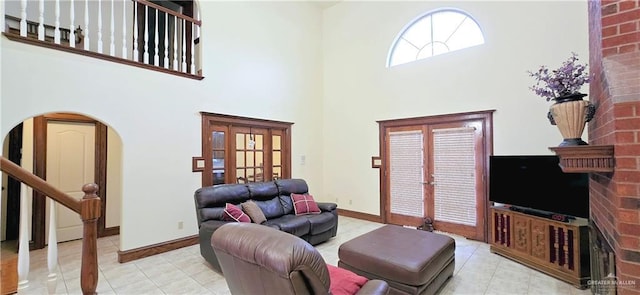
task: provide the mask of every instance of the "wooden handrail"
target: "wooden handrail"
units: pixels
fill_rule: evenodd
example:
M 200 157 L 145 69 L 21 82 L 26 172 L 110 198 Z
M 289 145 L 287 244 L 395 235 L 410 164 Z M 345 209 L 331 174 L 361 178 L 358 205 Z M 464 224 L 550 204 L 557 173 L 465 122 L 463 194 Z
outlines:
M 85 194 L 81 200 L 77 200 L 54 187 L 25 169 L 19 166 L 0 155 L 0 170 L 6 173 L 10 176 L 22 182 L 75 212 L 79 214 L 83 222 L 83 239 L 81 263 L 81 273 L 80 282 L 82 291 L 84 295 L 94 295 L 98 284 L 97 234 L 97 222 L 101 215 L 101 199 L 97 196 L 98 186 L 94 183 L 86 184 L 81 188 Z
M 145 0 L 133 0 L 133 1 L 144 5 L 158 10 L 163 12 L 177 17 L 195 24 L 199 26 L 201 26 L 201 21 L 195 19 L 191 17 L 181 14 L 169 9 L 153 3 Z
M 81 202 L 66 194 L 30 172 L 10 161 L 4 157 L 0 157 L 0 170 L 8 174 L 14 178 L 26 184 L 45 195 L 48 196 L 76 213 L 81 214 Z

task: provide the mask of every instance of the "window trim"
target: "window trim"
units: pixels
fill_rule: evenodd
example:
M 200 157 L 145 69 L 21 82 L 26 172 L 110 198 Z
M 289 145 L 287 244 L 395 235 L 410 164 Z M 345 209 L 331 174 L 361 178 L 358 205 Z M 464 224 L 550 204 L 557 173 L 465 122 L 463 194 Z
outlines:
M 388 52 L 385 66 L 388 68 L 417 61 L 423 59 L 417 59 L 413 61 L 400 64 L 393 65 L 391 64 L 392 58 L 399 40 L 403 37 L 404 33 L 408 31 L 411 27 L 424 18 L 428 16 L 436 14 L 442 12 L 447 12 L 449 11 L 459 13 L 464 15 L 473 21 L 478 27 L 484 39 L 485 34 L 479 22 L 469 13 L 461 9 L 452 7 L 445 7 L 431 10 L 419 15 L 406 24 L 399 32 L 394 39 Z M 463 48 L 463 49 L 473 47 L 473 46 Z

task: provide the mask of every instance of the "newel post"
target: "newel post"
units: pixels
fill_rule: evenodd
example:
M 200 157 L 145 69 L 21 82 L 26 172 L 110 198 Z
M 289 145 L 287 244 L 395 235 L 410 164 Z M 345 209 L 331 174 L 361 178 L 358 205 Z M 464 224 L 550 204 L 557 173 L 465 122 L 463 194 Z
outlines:
M 84 295 L 90 295 L 97 294 L 96 291 L 98 280 L 97 245 L 97 221 L 101 214 L 101 201 L 97 194 L 98 188 L 97 184 L 86 184 L 81 188 L 85 194 L 81 201 L 81 218 L 84 224 L 81 269 L 81 288 Z

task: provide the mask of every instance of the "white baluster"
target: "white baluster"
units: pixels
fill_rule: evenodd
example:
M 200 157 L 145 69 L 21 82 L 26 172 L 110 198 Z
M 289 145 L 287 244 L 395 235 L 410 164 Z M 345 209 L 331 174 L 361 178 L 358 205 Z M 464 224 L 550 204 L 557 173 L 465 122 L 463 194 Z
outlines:
M 111 12 L 110 31 L 110 54 L 111 56 L 115 56 L 115 40 L 114 33 L 115 29 L 114 6 L 114 1 L 116 0 L 110 0 L 111 2 Z
M 57 265 L 58 257 L 57 238 L 57 234 L 56 227 L 57 229 L 56 214 L 56 202 L 52 199 L 49 198 L 50 207 L 49 220 L 49 230 L 47 259 L 48 271 L 49 271 L 47 283 L 49 294 L 54 294 L 56 290 L 57 280 Z
M 190 69 L 190 73 L 195 75 L 195 62 L 194 64 L 195 56 L 195 39 L 196 37 L 195 32 L 195 28 L 194 23 L 191 23 L 192 29 L 191 47 L 190 65 L 191 65 Z
M 165 13 L 165 17 L 164 34 L 164 60 L 163 65 L 164 63 L 164 68 L 167 69 L 169 68 L 168 39 L 168 30 L 169 32 L 168 24 L 168 20 L 170 16 L 168 13 Z
M 102 8 L 101 1 L 103 0 L 97 0 L 98 4 L 98 33 L 97 31 L 98 36 L 97 47 L 98 45 L 97 52 L 99 53 L 103 53 L 103 49 L 102 30 Z
M 126 6 L 127 0 L 123 0 L 122 19 L 122 57 L 123 59 L 127 59 L 126 35 L 127 32 L 126 27 Z M 134 36 L 136 33 L 134 29 L 134 31 Z
M 178 64 L 177 55 L 178 57 L 177 50 L 178 43 L 177 40 L 178 33 L 177 26 L 178 20 L 177 16 L 174 16 L 174 33 L 173 52 L 173 70 L 176 71 L 178 70 Z
M 149 39 L 148 24 L 148 8 L 145 4 L 145 16 L 144 21 L 145 25 L 144 40 L 144 45 L 143 62 L 146 64 L 150 63 L 149 62 L 148 43 Z
M 200 62 L 199 60 L 201 55 L 200 53 L 202 49 L 202 45 L 200 42 L 203 40 L 199 39 L 201 37 L 200 26 L 202 24 L 196 24 L 195 29 L 196 27 L 196 37 L 198 40 L 199 47 L 198 49 L 198 53 L 195 52 L 195 48 L 193 54 L 194 64 L 196 64 L 196 57 L 198 60 L 198 62 Z M 195 19 L 199 21 L 201 20 L 200 15 L 200 11 L 198 6 L 198 10 L 197 8 L 196 12 L 197 18 Z M 201 69 L 201 65 L 200 63 L 200 67 Z
M 29 209 L 29 203 L 28 198 L 32 190 L 23 183 L 21 184 L 20 203 L 20 223 L 18 259 L 18 276 L 19 284 L 18 289 L 23 289 L 29 286 L 28 276 L 29 272 L 29 266 L 30 262 L 29 257 L 30 222 Z
M 186 22 L 187 21 L 183 20 L 183 23 L 182 28 L 183 26 L 182 35 L 182 63 L 181 70 L 184 74 L 185 73 L 187 72 L 186 53 Z
M 133 23 L 134 21 L 133 38 L 133 57 L 134 61 L 139 62 L 138 40 L 138 34 L 139 36 L 138 27 L 138 8 L 137 10 L 138 4 L 139 3 L 135 2 L 133 3 L 134 7 L 134 10 L 133 15 L 134 13 L 134 18 Z M 123 0 L 125 3 L 129 0 Z M 124 25 L 123 28 L 124 30 Z
M 196 38 L 199 38 L 200 36 L 200 25 L 198 24 L 196 24 Z M 196 20 L 199 21 L 200 21 L 200 14 L 199 7 L 196 11 Z
M 21 5 L 20 12 L 21 16 L 20 25 L 20 36 L 25 37 L 27 36 L 27 20 L 26 22 L 27 15 L 26 11 L 27 7 L 27 0 L 21 0 Z M 4 4 L 5 3 L 1 4 L 4 5 Z
M 76 44 L 75 43 L 75 30 L 74 26 L 75 20 L 75 7 L 74 0 L 70 0 L 70 24 L 69 28 L 70 32 L 69 37 L 69 46 L 75 48 Z
M 155 20 L 154 39 L 154 64 L 155 66 L 159 66 L 159 55 L 158 51 L 159 47 L 159 36 L 158 20 L 159 14 L 158 9 L 155 9 Z
M 43 41 L 45 40 L 45 36 L 44 19 L 44 0 L 39 0 L 39 16 L 38 35 L 38 40 Z
M 90 50 L 90 44 L 89 31 L 90 33 L 89 26 L 89 15 L 88 2 L 91 0 L 85 0 L 85 10 L 84 19 L 85 23 L 84 36 L 84 50 Z
M 55 44 L 59 44 L 61 43 L 60 28 L 60 0 L 55 0 L 55 17 L 54 42 Z

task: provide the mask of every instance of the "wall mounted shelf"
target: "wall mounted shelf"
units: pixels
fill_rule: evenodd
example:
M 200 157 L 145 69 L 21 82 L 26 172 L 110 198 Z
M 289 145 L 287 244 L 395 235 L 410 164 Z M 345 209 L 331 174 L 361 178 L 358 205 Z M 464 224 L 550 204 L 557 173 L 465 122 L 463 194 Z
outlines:
M 614 145 L 582 145 L 584 146 L 550 147 L 549 149 L 554 152 L 560 159 L 560 166 L 565 173 L 579 173 L 602 172 L 614 172 Z

